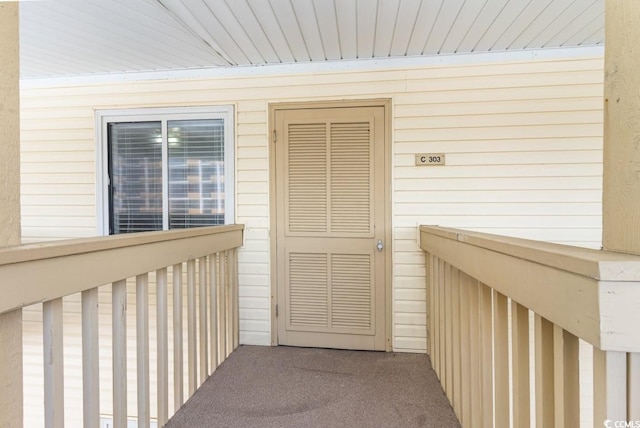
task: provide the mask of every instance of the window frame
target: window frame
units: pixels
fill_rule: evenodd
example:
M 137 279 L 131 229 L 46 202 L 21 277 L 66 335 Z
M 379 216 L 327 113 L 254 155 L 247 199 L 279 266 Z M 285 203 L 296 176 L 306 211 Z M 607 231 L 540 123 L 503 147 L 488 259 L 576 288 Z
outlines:
M 96 214 L 98 234 L 102 236 L 109 235 L 110 208 L 109 203 L 109 160 L 108 127 L 109 123 L 157 121 L 166 122 L 176 120 L 211 119 L 224 119 L 224 125 L 225 213 L 224 219 L 226 224 L 235 224 L 235 126 L 234 105 L 223 105 L 221 106 L 189 107 L 173 107 L 95 110 L 96 129 Z M 164 143 L 162 148 L 163 166 L 162 173 L 163 181 L 163 230 L 167 230 L 168 218 L 168 145 Z M 167 126 L 161 125 L 163 142 L 167 141 Z

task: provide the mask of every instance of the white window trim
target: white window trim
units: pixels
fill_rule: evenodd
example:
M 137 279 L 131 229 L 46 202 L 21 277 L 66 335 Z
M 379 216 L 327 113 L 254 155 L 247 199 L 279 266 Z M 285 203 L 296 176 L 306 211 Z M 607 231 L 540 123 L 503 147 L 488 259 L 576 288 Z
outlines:
M 225 119 L 225 125 L 224 131 L 225 145 L 225 224 L 235 223 L 235 127 L 234 108 L 231 104 L 226 106 L 190 107 L 174 107 L 131 109 L 96 110 L 96 212 L 98 235 L 105 236 L 109 234 L 109 200 L 107 175 L 108 169 L 108 124 L 114 122 L 152 121 L 192 119 Z M 163 194 L 167 194 L 167 170 L 163 167 Z M 167 212 L 168 199 L 163 198 L 163 210 Z M 167 149 L 163 146 L 163 157 Z

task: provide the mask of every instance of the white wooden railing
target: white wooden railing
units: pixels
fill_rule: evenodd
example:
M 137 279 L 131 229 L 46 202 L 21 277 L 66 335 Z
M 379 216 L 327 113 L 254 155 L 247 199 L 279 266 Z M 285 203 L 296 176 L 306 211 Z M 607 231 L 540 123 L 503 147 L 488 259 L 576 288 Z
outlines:
M 131 415 L 135 413 L 138 427 L 148 427 L 152 418 L 160 427 L 170 418 L 169 409 L 177 410 L 193 393 L 238 344 L 237 248 L 243 243 L 243 225 L 226 226 L 124 235 L 23 246 L 0 249 L 0 348 L 20 344 L 18 327 L 23 307 L 42 302 L 44 373 L 44 422 L 47 427 L 64 427 L 65 415 L 63 341 L 63 297 L 81 292 L 82 379 L 82 418 L 84 427 L 99 427 L 101 416 L 99 349 L 99 327 L 104 320 L 99 320 L 99 295 L 110 289 L 112 313 L 112 335 L 112 401 L 110 408 L 114 427 L 126 427 Z M 14 360 L 9 352 L 1 352 L 4 364 L 0 364 L 0 379 L 14 379 L 15 383 L 2 385 L 0 427 L 22 427 L 22 412 L 10 410 L 22 407 L 22 378 L 14 376 L 12 371 L 20 372 L 22 346 Z M 127 283 L 131 291 L 135 288 L 135 334 L 137 410 L 128 409 L 127 326 Z M 153 315 L 156 325 L 157 373 L 150 373 L 149 319 Z M 156 315 L 149 313 L 149 277 L 155 282 Z M 156 384 L 157 397 L 150 397 L 150 376 Z M 183 310 L 184 276 L 186 280 L 186 315 Z M 169 379 L 169 360 L 173 360 L 173 379 Z M 158 415 L 149 415 L 152 400 Z M 186 336 L 187 350 L 182 348 Z M 184 383 L 188 386 L 185 396 Z
M 640 387 L 640 257 L 621 254 L 423 225 L 420 229 L 420 246 L 427 253 L 428 349 L 432 364 L 463 427 L 558 427 L 575 428 L 581 426 L 581 413 L 592 412 L 592 420 L 582 426 L 640 426 Z M 590 374 L 593 387 L 590 402 L 581 402 L 581 391 L 587 386 L 580 383 L 585 371 Z M 581 344 L 592 348 L 592 370 L 578 369 L 586 360 L 579 350 Z

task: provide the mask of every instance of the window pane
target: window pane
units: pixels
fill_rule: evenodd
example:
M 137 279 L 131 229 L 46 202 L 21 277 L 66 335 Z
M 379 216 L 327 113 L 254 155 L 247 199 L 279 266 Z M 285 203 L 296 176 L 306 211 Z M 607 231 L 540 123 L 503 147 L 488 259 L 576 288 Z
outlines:
M 184 120 L 168 122 L 169 183 L 169 229 L 183 228 L 224 224 L 224 119 L 207 119 L 205 120 Z
M 109 150 L 109 166 L 111 181 L 110 203 L 111 209 L 111 233 L 115 234 L 159 230 L 163 229 L 162 214 L 162 155 L 161 122 L 137 122 L 135 123 L 110 123 L 108 128 Z

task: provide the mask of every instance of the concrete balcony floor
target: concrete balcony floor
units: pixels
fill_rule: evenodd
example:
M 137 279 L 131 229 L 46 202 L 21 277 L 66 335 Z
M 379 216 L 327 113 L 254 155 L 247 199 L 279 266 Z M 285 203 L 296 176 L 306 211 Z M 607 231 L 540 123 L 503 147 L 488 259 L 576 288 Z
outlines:
M 444 428 L 460 426 L 426 355 L 302 348 L 241 346 L 230 356 L 168 423 L 166 427 L 279 427 L 425 427 Z

